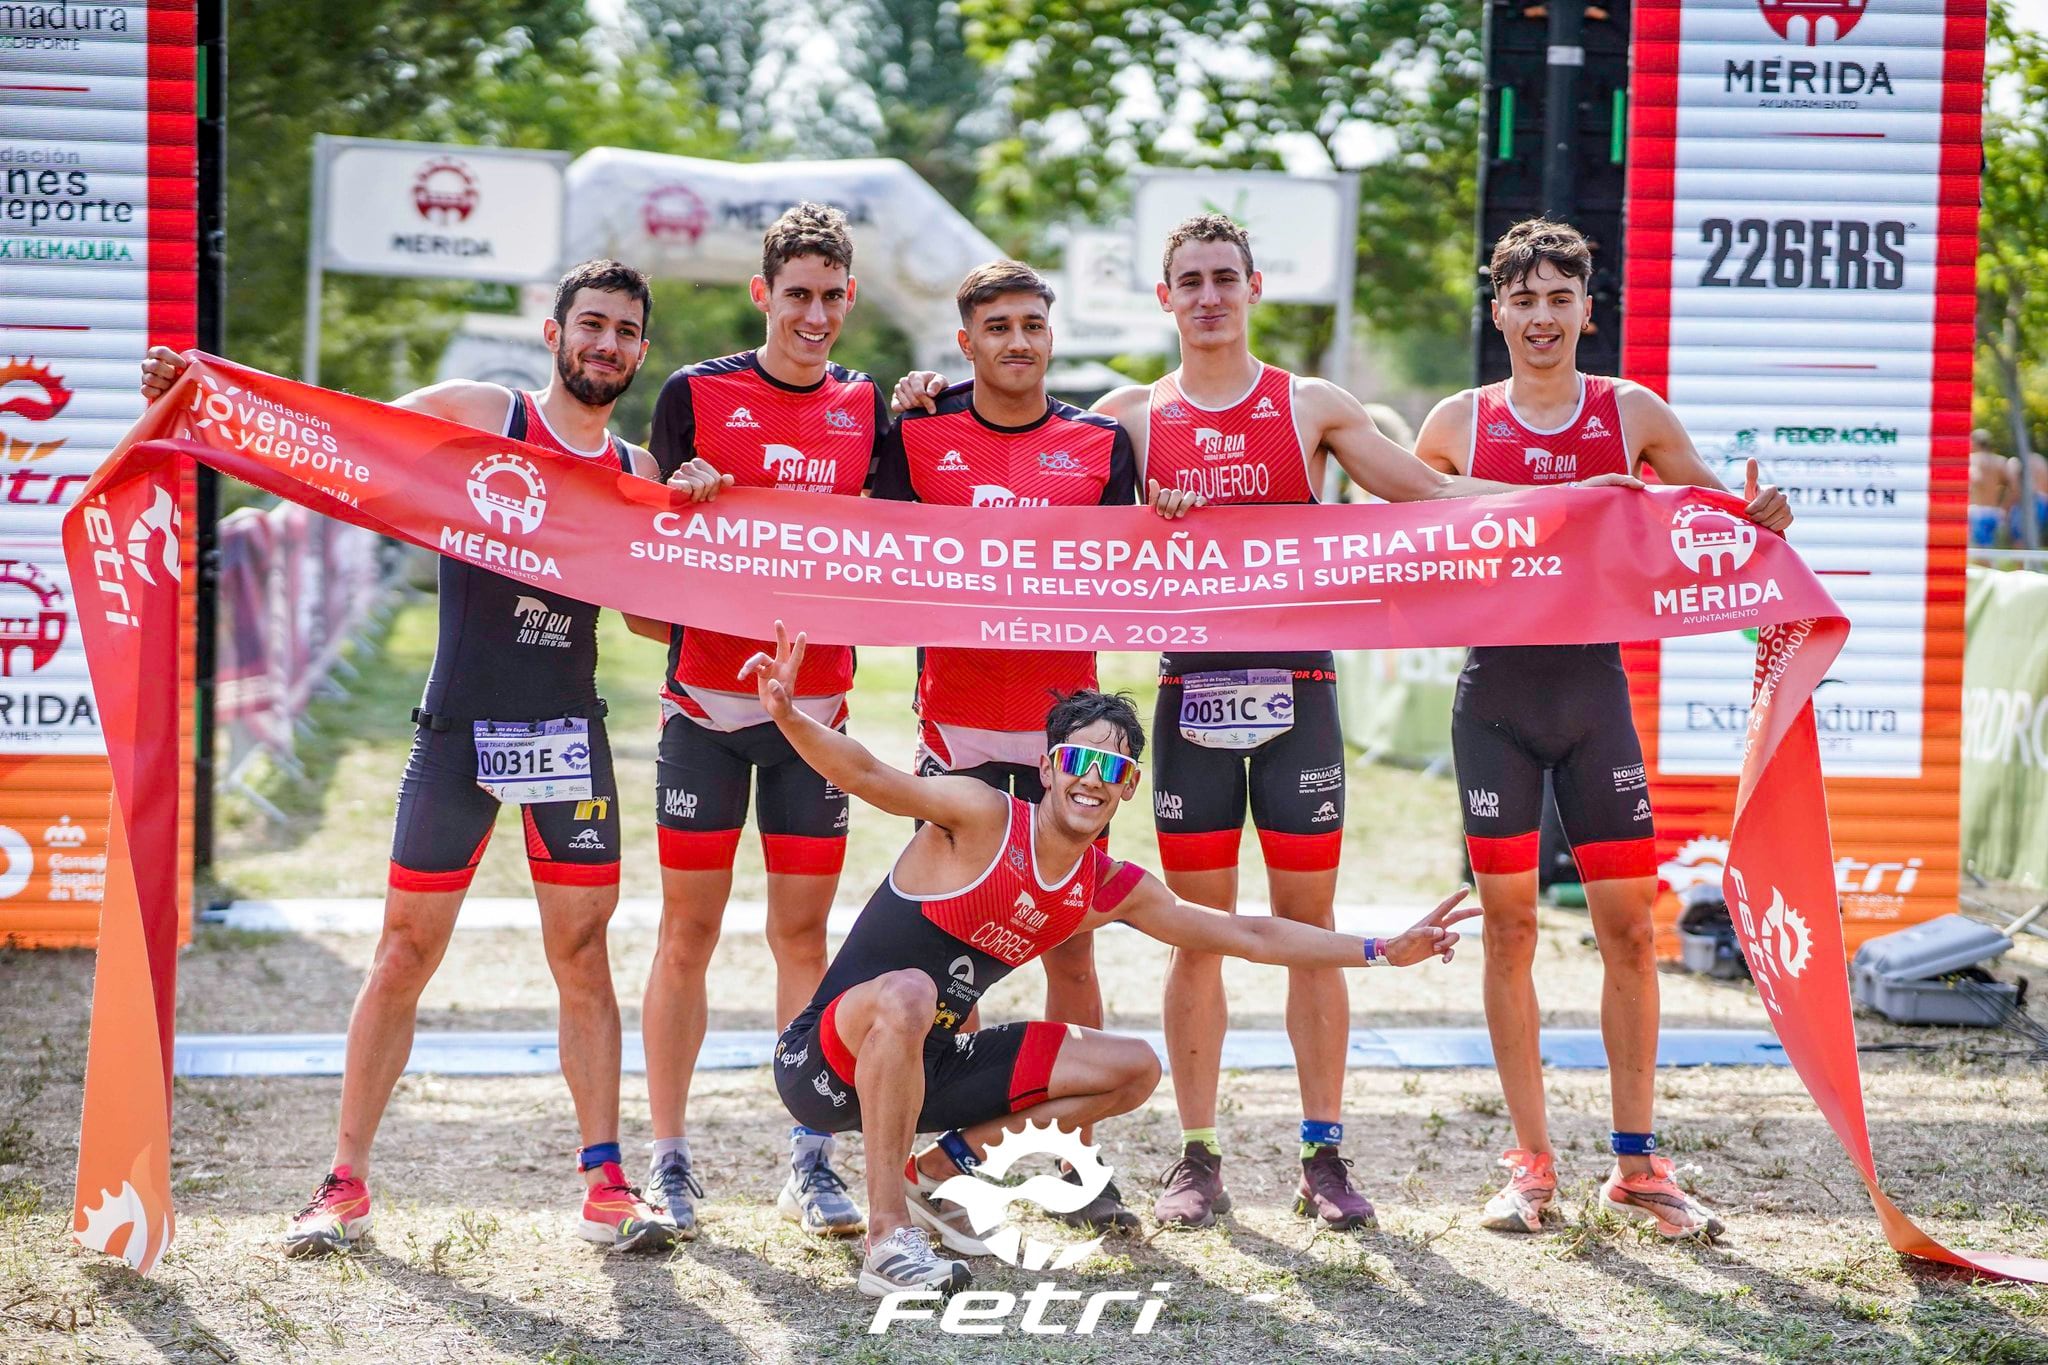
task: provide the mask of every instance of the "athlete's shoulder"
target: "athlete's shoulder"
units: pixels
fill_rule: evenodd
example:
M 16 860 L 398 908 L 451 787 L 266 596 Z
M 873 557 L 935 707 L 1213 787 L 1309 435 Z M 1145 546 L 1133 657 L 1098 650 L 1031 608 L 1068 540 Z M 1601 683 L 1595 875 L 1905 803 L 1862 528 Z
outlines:
M 1132 384 L 1114 389 L 1097 399 L 1090 410 L 1127 424 L 1138 419 L 1146 412 L 1153 400 L 1154 386 L 1150 384 Z
M 1476 420 L 1480 389 L 1468 388 L 1453 393 L 1438 402 L 1427 415 L 1416 434 L 1414 450 L 1418 457 L 1441 468 L 1448 464 L 1455 470 L 1461 453 L 1469 450 L 1471 436 Z
M 1083 409 L 1058 399 L 1048 399 L 1052 421 L 1078 424 L 1103 429 L 1114 433 L 1122 430 L 1122 423 L 1116 418 L 1104 412 Z
M 755 351 L 748 350 L 730 355 L 695 362 L 682 367 L 670 378 L 683 379 L 706 378 L 749 371 L 755 367 Z
M 937 418 L 957 418 L 972 412 L 973 381 L 966 380 L 950 385 L 934 397 L 934 410 L 928 412 L 921 406 L 912 407 L 898 418 L 901 422 L 927 421 Z
M 512 405 L 520 400 L 516 392 L 501 384 L 467 379 L 451 379 L 415 390 L 399 398 L 394 405 L 484 430 L 502 430 L 510 414 Z

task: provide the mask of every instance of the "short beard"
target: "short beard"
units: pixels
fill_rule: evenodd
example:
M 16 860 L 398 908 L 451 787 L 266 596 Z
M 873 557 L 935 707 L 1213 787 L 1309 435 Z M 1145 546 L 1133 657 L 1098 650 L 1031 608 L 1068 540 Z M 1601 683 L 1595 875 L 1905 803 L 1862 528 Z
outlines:
M 601 383 L 581 369 L 572 370 L 569 356 L 558 352 L 555 357 L 555 371 L 563 386 L 575 399 L 589 407 L 598 408 L 611 406 L 631 385 L 634 375 L 631 371 L 613 384 Z

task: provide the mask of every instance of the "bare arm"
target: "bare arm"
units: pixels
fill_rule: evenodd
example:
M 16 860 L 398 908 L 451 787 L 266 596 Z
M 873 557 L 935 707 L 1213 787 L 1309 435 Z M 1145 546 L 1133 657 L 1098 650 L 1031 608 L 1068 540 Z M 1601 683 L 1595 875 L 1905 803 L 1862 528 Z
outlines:
M 923 820 L 957 834 L 972 831 L 977 824 L 997 833 L 1008 823 L 1009 799 L 975 778 L 951 776 L 920 777 L 883 762 L 858 741 L 809 717 L 794 705 L 794 687 L 807 642 L 800 632 L 792 642 L 783 623 L 777 620 L 775 657 L 757 652 L 740 669 L 740 680 L 754 682 L 761 704 L 804 762 L 839 789 L 888 813 Z
M 1294 967 L 1364 966 L 1366 940 L 1276 916 L 1241 916 L 1180 902 L 1149 872 L 1111 914 L 1152 937 L 1178 947 L 1274 965 Z M 1460 935 L 1448 926 L 1480 914 L 1479 908 L 1456 909 L 1467 893 L 1462 887 L 1404 933 L 1381 942 L 1386 961 L 1395 966 L 1413 965 L 1436 955 L 1449 962 Z
M 457 378 L 421 388 L 390 401 L 391 405 L 486 430 L 501 430 L 509 412 L 510 392 L 501 385 Z M 185 356 L 165 346 L 150 347 L 141 364 L 141 393 L 147 402 L 154 402 L 166 393 L 187 367 Z
M 1440 401 L 1427 416 L 1417 436 L 1416 457 L 1431 468 L 1450 475 L 1463 474 L 1469 459 L 1474 406 L 1471 391 L 1467 390 Z
M 1147 385 L 1127 385 L 1104 394 L 1091 406 L 1091 410 L 1112 417 L 1130 434 L 1145 503 L 1166 520 L 1175 520 L 1206 504 L 1206 499 L 1198 492 L 1164 486 L 1157 480 L 1144 477 L 1149 431 L 1147 420 L 1152 391 Z
M 1662 483 L 1729 491 L 1700 456 L 1676 414 L 1663 399 L 1642 385 L 1627 383 L 1619 395 L 1625 426 L 1638 452 L 1637 457 Z M 1759 466 L 1753 458 L 1747 462 L 1743 493 L 1747 518 L 1781 535 L 1794 520 L 1787 497 L 1774 485 L 1759 485 Z

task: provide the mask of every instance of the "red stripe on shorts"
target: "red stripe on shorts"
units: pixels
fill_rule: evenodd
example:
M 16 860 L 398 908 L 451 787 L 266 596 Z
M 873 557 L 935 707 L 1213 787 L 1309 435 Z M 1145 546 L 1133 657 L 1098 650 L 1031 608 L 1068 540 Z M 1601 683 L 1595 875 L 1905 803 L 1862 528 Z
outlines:
M 1257 833 L 1267 867 L 1272 870 L 1315 872 L 1333 870 L 1340 864 L 1343 835 L 1339 829 L 1323 833 L 1302 835 L 1260 829 Z
M 1474 873 L 1489 875 L 1510 875 L 1536 870 L 1539 856 L 1539 833 L 1533 830 L 1523 834 L 1500 838 L 1467 835 L 1466 840 Z
M 1588 843 L 1575 846 L 1573 850 L 1583 882 L 1652 877 L 1658 873 L 1654 838 L 1639 838 Z
M 1193 872 L 1236 868 L 1242 829 L 1235 829 L 1198 833 L 1178 833 L 1158 832 L 1157 837 L 1161 866 L 1168 872 Z
M 1066 1025 L 1041 1021 L 1032 1021 L 1025 1024 L 1025 1036 L 1013 1067 L 1009 1089 L 1010 1111 L 1014 1113 L 1046 1100 L 1052 1069 L 1068 1032 Z
M 837 875 L 844 866 L 846 843 L 845 837 L 822 837 L 765 833 L 761 836 L 766 870 L 773 874 L 816 875 Z
M 741 834 L 741 829 L 705 831 L 672 829 L 658 826 L 658 859 L 662 868 L 683 871 L 726 871 L 733 867 Z

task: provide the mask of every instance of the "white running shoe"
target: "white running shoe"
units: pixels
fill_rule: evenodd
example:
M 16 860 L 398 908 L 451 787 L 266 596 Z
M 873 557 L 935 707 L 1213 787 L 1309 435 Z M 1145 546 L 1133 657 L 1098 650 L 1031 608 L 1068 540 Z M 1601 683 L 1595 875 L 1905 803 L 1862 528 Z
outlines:
M 985 1256 L 991 1254 L 990 1247 L 975 1233 L 967 1210 L 949 1200 L 941 1201 L 932 1197 L 941 1182 L 923 1173 L 917 1166 L 914 1155 L 904 1170 L 904 1191 L 910 1219 L 937 1239 L 945 1249 L 963 1256 Z
M 937 1256 L 924 1230 L 906 1225 L 867 1249 L 857 1283 L 862 1294 L 878 1298 L 900 1291 L 927 1291 L 949 1295 L 967 1287 L 973 1279 L 966 1263 Z

